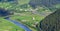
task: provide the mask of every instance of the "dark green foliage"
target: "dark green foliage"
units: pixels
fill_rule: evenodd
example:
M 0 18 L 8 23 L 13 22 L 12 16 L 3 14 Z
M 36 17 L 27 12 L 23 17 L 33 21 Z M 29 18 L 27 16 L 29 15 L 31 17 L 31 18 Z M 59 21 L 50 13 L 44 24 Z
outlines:
M 58 10 L 54 12 L 46 17 L 40 22 L 39 27 L 40 31 L 60 31 L 60 9 L 58 9 Z
M 0 8 L 0 16 L 7 16 L 12 14 L 14 13 L 12 13 L 8 10 L 7 10 Z
M 27 7 L 28 5 L 28 4 L 24 4 L 19 7 L 24 8 L 29 8 Z
M 60 0 L 32 0 L 28 3 L 34 8 L 37 6 L 43 6 L 53 9 L 50 7 L 53 7 L 53 5 L 60 4 Z
M 14 0 L 0 0 L 0 1 L 4 2 L 5 1 L 9 1 L 7 2 L 12 1 L 16 1 Z

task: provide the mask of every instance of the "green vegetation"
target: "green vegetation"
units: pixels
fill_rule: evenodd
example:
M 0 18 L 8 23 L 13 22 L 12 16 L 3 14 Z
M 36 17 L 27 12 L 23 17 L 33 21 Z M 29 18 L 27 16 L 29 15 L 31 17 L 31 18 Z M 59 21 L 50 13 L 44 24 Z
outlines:
M 23 14 L 21 15 L 17 15 L 11 16 L 11 19 L 21 21 L 19 22 L 24 22 L 28 24 L 31 23 L 40 22 L 39 21 L 44 17 L 42 16 L 41 16 L 33 14 Z M 32 24 L 29 25 L 31 26 Z M 32 22 L 32 21 L 33 21 L 34 22 Z
M 41 30 L 39 31 L 43 30 L 41 31 L 60 31 L 60 27 L 59 29 L 60 25 L 60 21 L 59 23 L 60 19 L 60 9 L 56 9 L 58 10 L 54 12 L 47 16 L 42 20 L 41 21 L 39 24 L 40 24 L 38 28 L 40 29 L 41 27 Z M 56 29 L 56 27 L 57 27 L 57 28 Z
M 17 0 L 17 5 L 16 3 L 6 2 L 0 2 L 0 8 L 3 8 L 7 10 L 13 11 L 14 15 L 12 15 L 11 14 L 10 19 L 18 21 L 27 26 L 32 30 L 35 31 L 37 31 L 36 25 L 48 14 L 49 14 L 53 11 L 49 10 L 49 8 L 45 7 L 36 6 L 38 7 L 35 9 L 34 9 L 28 4 L 30 0 Z M 0 22 L 1 20 L 0 26 L 2 26 L 0 29 L 2 31 L 6 30 L 13 31 L 19 30 L 20 31 L 25 31 L 23 29 L 19 27 L 12 23 L 11 23 L 8 21 L 2 18 L 0 18 Z M 55 7 L 56 6 L 56 8 L 59 8 L 59 4 L 57 5 L 53 6 Z M 9 26 L 9 30 L 8 28 Z M 11 29 L 11 27 L 12 27 L 12 28 Z
M 60 8 L 60 4 L 58 4 L 53 7 Z
M 11 22 L 4 19 L 0 17 L 0 31 L 25 31 L 23 29 L 17 26 Z
M 22 13 L 19 15 L 14 15 L 10 17 L 12 20 L 16 20 L 24 24 L 29 27 L 34 28 L 36 29 L 36 25 L 40 22 L 41 19 L 43 19 L 43 16 L 38 15 L 29 13 Z
M 18 4 L 23 5 L 24 4 L 28 4 L 30 0 L 18 0 Z

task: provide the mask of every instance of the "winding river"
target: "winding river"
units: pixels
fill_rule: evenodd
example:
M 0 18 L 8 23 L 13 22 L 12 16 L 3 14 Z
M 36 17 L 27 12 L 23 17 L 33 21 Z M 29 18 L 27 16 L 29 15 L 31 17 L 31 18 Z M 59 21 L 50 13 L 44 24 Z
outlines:
M 16 21 L 17 20 L 12 20 L 8 18 L 4 18 L 7 20 L 13 23 L 22 28 L 26 31 L 33 31 L 31 30 L 26 26 L 21 23 Z

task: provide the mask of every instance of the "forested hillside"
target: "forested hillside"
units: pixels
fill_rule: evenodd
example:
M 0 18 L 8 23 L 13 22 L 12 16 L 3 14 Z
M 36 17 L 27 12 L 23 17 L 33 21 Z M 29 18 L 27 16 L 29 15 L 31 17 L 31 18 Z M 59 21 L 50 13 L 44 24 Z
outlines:
M 12 20 L 15 20 L 25 25 L 33 31 L 38 31 L 37 24 L 38 26 L 39 22 L 47 16 L 55 11 L 57 11 L 55 10 L 60 8 L 60 0 L 0 0 L 0 8 L 3 10 L 0 10 L 0 15 L 4 15 L 9 13 L 9 15 L 5 16 L 8 17 Z M 16 31 L 16 29 L 14 28 L 17 28 L 18 30 L 19 31 L 20 31 L 22 30 L 22 31 L 26 31 L 24 29 L 21 29 L 21 28 L 20 26 L 20 28 L 18 26 L 15 27 L 15 23 L 13 28 L 13 30 L 11 27 L 11 31 Z M 4 25 L 4 26 L 1 27 L 6 27 L 1 29 L 4 30 L 8 27 L 6 26 L 4 24 L 5 24 L 4 22 L 3 22 L 3 26 Z M 4 20 L 4 19 L 6 17 L 1 16 L 0 17 L 1 18 L 3 19 L 1 21 L 5 21 Z M 10 22 L 13 23 L 8 26 L 12 26 L 11 25 L 13 26 L 12 24 L 14 23 Z M 6 24 L 9 24 L 8 23 L 6 20 Z M 1 23 L 0 27 L 1 25 L 2 25 Z M 1 13 L 1 11 L 2 11 L 2 12 Z M 3 14 L 3 12 L 4 12 L 4 13 Z M 9 28 L 9 30 L 10 30 L 10 29 Z M 20 29 L 21 30 L 20 30 L 19 29 Z

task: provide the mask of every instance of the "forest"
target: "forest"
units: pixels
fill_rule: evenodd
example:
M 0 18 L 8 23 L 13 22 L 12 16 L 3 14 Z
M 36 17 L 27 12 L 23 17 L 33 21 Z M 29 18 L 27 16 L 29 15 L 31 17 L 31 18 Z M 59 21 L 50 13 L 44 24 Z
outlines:
M 42 31 L 40 29 L 41 28 L 43 31 L 46 31 L 46 29 L 49 29 L 45 27 L 44 26 L 46 26 L 46 25 L 44 25 L 45 24 L 48 23 L 49 24 L 48 22 L 49 22 L 49 20 L 50 18 L 49 18 L 48 21 L 46 22 L 47 18 L 46 17 L 49 17 L 50 14 L 53 14 L 55 11 L 58 11 L 57 9 L 60 9 L 60 0 L 0 0 L 0 31 L 25 31 L 24 29 L 18 26 L 12 22 L 11 22 L 9 20 L 4 19 L 9 17 L 11 20 L 14 20 L 20 23 L 22 23 L 24 25 L 27 26 L 30 30 L 32 30 L 32 31 Z M 57 16 L 59 13 L 57 13 Z M 40 27 L 40 26 L 43 26 L 43 27 Z M 52 22 L 51 20 L 50 22 Z M 43 25 L 41 25 L 43 23 Z M 45 18 L 46 18 L 46 21 Z M 46 29 L 43 28 L 46 28 Z M 44 21 L 43 20 L 44 20 Z M 46 23 L 45 22 L 46 22 Z M 41 24 L 40 24 L 41 23 Z M 51 25 L 52 25 L 52 24 Z M 44 25 L 44 26 L 43 26 Z M 53 25 L 54 26 L 54 25 Z M 52 27 L 52 26 L 51 27 Z M 50 31 L 51 31 L 51 30 Z

